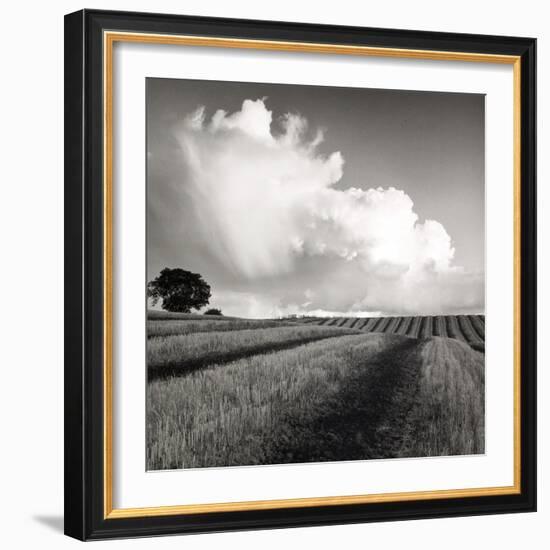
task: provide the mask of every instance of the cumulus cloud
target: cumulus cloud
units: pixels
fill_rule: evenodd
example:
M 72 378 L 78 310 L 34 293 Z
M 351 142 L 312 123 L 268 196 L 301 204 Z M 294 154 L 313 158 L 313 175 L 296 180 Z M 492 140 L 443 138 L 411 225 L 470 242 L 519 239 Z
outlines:
M 344 156 L 339 150 L 325 156 L 319 150 L 324 137 L 322 130 L 311 131 L 305 118 L 289 113 L 275 120 L 264 99 L 244 100 L 240 111 L 229 114 L 220 109 L 208 117 L 203 106 L 187 116 L 175 132 L 183 157 L 184 172 L 179 183 L 191 199 L 203 246 L 234 276 L 255 284 L 259 281 L 293 277 L 314 261 L 323 269 L 296 287 L 301 298 L 272 295 L 259 310 L 293 309 L 297 312 L 320 311 L 435 313 L 483 307 L 483 274 L 468 273 L 453 264 L 454 250 L 451 239 L 443 225 L 434 220 L 420 221 L 410 196 L 396 188 L 340 189 L 334 186 L 342 179 L 345 166 Z

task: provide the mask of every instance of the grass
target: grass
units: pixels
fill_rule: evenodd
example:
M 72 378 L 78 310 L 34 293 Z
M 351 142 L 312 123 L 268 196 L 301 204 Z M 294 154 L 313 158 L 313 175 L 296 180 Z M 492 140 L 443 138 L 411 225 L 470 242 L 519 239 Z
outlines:
M 149 320 L 147 323 L 147 336 L 150 338 L 177 335 L 181 335 L 205 332 L 219 332 L 237 330 L 265 328 L 271 328 L 287 326 L 294 326 L 291 324 L 276 320 L 252 320 L 238 319 L 228 322 L 227 320 L 211 319 L 204 320 Z
M 360 334 L 360 332 L 345 328 L 303 325 L 296 325 L 289 327 L 265 328 L 228 331 L 224 332 L 206 332 L 170 336 L 159 338 L 152 338 L 148 341 L 147 352 L 148 371 L 150 376 L 169 375 L 183 372 L 187 370 L 206 366 L 218 362 L 226 362 L 238 359 L 244 356 L 278 350 L 317 340 L 350 334 Z
M 484 453 L 485 447 L 484 403 L 485 401 L 484 356 L 475 352 L 467 345 L 457 340 L 435 337 L 423 343 L 421 354 L 421 371 L 419 389 L 415 404 L 411 412 L 410 430 L 403 451 L 404 456 L 440 456 Z
M 472 454 L 484 453 L 484 355 L 473 350 L 484 351 L 484 316 L 391 317 L 258 320 L 178 314 L 176 318 L 158 319 L 148 320 L 147 468 L 157 469 L 349 460 Z
M 418 386 L 418 341 L 390 334 L 370 334 L 369 338 L 377 338 L 382 345 L 368 355 L 358 348 L 350 353 L 344 381 L 333 394 L 313 402 L 306 408 L 289 407 L 281 421 L 273 430 L 267 446 L 269 459 L 273 463 L 313 462 L 394 458 L 401 456 L 404 428 L 407 422 L 408 414 Z
M 278 446 L 291 439 L 292 419 L 311 418 L 321 409 L 333 410 L 335 403 L 341 403 L 340 395 L 356 370 L 369 358 L 388 345 L 388 335 L 354 335 L 312 343 L 276 353 L 254 355 L 221 367 L 217 365 L 182 377 L 154 380 L 147 387 L 147 461 L 149 469 L 156 469 L 272 463 L 276 456 L 285 457 L 291 446 L 287 449 L 275 448 L 268 442 L 278 440 Z M 302 445 L 307 439 L 302 438 L 293 442 L 294 447 Z M 325 430 L 325 436 L 330 436 L 330 430 Z

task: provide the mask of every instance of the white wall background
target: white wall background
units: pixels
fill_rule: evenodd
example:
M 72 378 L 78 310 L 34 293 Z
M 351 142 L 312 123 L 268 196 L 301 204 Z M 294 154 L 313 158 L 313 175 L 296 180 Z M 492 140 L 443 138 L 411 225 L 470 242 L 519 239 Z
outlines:
M 539 148 L 539 471 L 548 465 L 550 436 L 544 433 L 550 410 L 543 397 L 550 389 L 544 368 L 550 349 L 544 343 L 550 310 L 549 296 L 543 283 L 550 266 L 550 249 L 543 246 L 550 230 L 550 190 L 546 184 L 549 168 L 544 154 L 550 146 L 546 98 L 549 93 L 550 51 L 550 19 L 545 3 L 533 0 L 497 1 L 462 0 L 459 4 L 425 0 L 368 3 L 346 0 L 334 3 L 285 1 L 261 2 L 250 0 L 187 0 L 183 2 L 131 0 L 117 0 L 110 2 L 64 0 L 54 3 L 30 1 L 11 2 L 2 8 L 0 110 L 1 169 L 0 220 L 2 310 L 0 320 L 2 377 L 0 381 L 0 505 L 1 543 L 4 548 L 72 548 L 79 543 L 62 536 L 62 479 L 63 281 L 63 166 L 63 15 L 84 7 L 337 24 L 537 37 L 539 60 L 538 110 Z M 491 548 L 546 548 L 550 537 L 550 488 L 542 471 L 539 477 L 539 513 L 528 514 L 270 531 L 108 542 L 109 548 L 175 548 L 184 545 L 191 549 L 300 548 L 369 547 L 438 549 Z

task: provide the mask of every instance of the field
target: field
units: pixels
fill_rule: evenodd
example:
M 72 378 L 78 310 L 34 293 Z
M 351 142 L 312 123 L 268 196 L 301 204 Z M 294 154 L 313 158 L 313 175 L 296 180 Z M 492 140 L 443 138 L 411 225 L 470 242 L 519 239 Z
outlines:
M 149 470 L 187 468 L 472 454 L 484 453 L 484 316 L 352 318 L 298 318 L 278 320 L 255 320 L 195 315 L 154 313 L 148 319 L 147 464 Z
M 485 329 L 485 315 L 459 315 L 458 316 L 390 317 L 356 318 L 319 318 L 311 317 L 304 320 L 306 324 L 351 328 L 365 332 L 398 334 L 416 338 L 428 338 L 434 336 L 448 337 L 465 342 L 478 351 L 484 351 Z

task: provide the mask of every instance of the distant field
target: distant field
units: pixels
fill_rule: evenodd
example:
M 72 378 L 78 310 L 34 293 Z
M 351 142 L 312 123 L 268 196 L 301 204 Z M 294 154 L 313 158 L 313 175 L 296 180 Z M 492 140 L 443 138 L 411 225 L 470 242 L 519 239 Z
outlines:
M 202 321 L 200 320 L 209 321 L 213 320 L 228 321 L 236 319 L 235 317 L 215 315 L 207 315 L 196 313 L 183 313 L 153 310 L 147 310 L 147 318 L 150 320 L 179 320 L 188 321 L 193 320 Z
M 209 316 L 201 314 L 184 314 L 150 310 L 148 314 L 148 336 L 152 337 L 215 331 L 228 331 L 252 328 L 264 328 L 301 325 L 321 326 L 359 330 L 364 332 L 397 334 L 415 338 L 428 338 L 432 336 L 450 337 L 467 343 L 477 351 L 484 351 L 485 339 L 485 315 L 393 317 L 373 317 L 369 318 L 349 317 L 303 317 L 279 319 L 257 319 L 253 320 L 222 316 Z
M 473 350 L 484 348 L 484 316 L 348 318 L 307 318 L 256 320 L 186 314 L 162 316 L 161 311 L 148 313 L 147 462 L 148 470 L 386 458 L 484 453 L 484 355 Z
M 218 332 L 262 328 L 272 328 L 288 326 L 295 326 L 295 323 L 290 323 L 277 320 L 259 320 L 229 319 L 233 322 L 216 318 L 214 320 L 210 319 L 192 320 L 149 320 L 147 323 L 147 334 L 149 338 L 164 336 L 180 335 L 204 332 Z
M 477 351 L 485 352 L 485 315 L 459 315 L 457 316 L 438 316 L 396 317 L 356 318 L 306 318 L 303 322 L 307 324 L 326 326 L 343 326 L 352 327 L 365 332 L 399 334 L 415 338 L 428 338 L 434 336 L 448 337 L 465 342 Z

